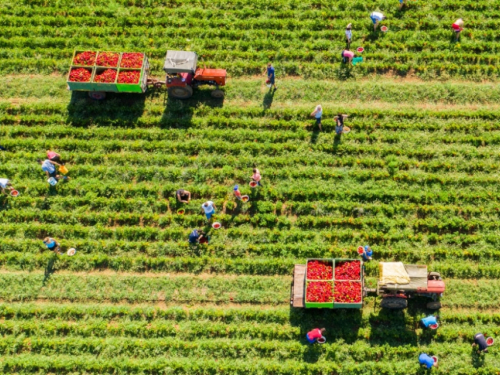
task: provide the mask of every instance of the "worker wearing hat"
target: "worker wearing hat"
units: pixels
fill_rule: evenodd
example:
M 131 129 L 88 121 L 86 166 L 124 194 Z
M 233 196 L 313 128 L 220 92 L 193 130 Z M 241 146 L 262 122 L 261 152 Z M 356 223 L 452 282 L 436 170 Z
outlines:
M 352 41 L 352 23 L 349 23 L 346 28 L 345 32 L 346 40 L 346 49 L 348 50 L 350 49 L 350 45 Z
M 458 41 L 460 34 L 463 29 L 464 21 L 460 18 L 459 17 L 452 25 L 452 27 L 455 33 L 455 40 Z

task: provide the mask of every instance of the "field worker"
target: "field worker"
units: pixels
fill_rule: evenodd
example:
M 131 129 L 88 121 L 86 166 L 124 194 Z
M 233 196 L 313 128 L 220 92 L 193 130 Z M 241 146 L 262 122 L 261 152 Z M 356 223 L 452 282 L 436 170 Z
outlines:
M 399 0 L 400 6 L 399 5 L 399 10 L 400 10 L 404 7 L 405 3 L 405 0 Z
M 474 342 L 472 345 L 473 347 L 478 346 L 478 353 L 482 352 L 487 353 L 488 353 L 488 345 L 485 338 L 484 334 L 480 333 L 477 333 L 474 337 Z
M 437 319 L 434 315 L 430 315 L 430 316 L 423 318 L 420 321 L 421 325 L 423 328 L 427 328 L 432 325 L 438 324 Z
M 252 180 L 256 182 L 257 182 L 258 186 L 262 186 L 260 182 L 261 180 L 261 175 L 259 169 L 255 168 L 253 168 L 253 175 L 251 177 Z
M 70 178 L 66 176 L 57 175 L 56 169 L 55 165 L 60 166 L 60 164 L 51 160 L 47 159 L 44 162 L 40 159 L 38 159 L 38 163 L 41 164 L 42 168 L 50 179 L 52 177 L 58 180 L 62 178 L 66 179 Z
M 334 118 L 336 122 L 335 133 L 338 135 L 342 134 L 344 126 L 344 120 L 349 116 L 345 114 L 339 114 Z
M 367 245 L 366 244 L 363 248 L 364 250 L 362 254 L 361 254 L 364 261 L 368 261 L 372 259 L 373 252 L 371 248 Z
M 208 242 L 203 240 L 206 238 L 204 232 L 200 229 L 194 229 L 191 233 L 188 238 L 190 244 L 194 244 Z
M 430 356 L 424 353 L 421 353 L 419 357 L 419 363 L 422 365 L 426 366 L 427 369 L 429 369 L 433 367 L 438 367 L 438 366 L 434 361 L 434 359 Z
M 61 159 L 61 156 L 57 153 L 53 151 L 49 150 L 47 150 L 47 156 L 48 160 L 58 163 L 62 165 L 64 165 L 64 164 Z
M 352 61 L 355 56 L 354 52 L 347 50 L 343 50 L 341 54 L 343 64 L 344 63 L 348 63 L 352 64 Z
M 191 194 L 189 191 L 182 189 L 180 189 L 176 191 L 176 196 L 178 201 L 184 203 L 189 203 L 189 202 L 191 198 Z
M 313 344 L 314 343 L 320 338 L 321 338 L 326 330 L 323 328 L 320 329 L 316 328 L 306 334 L 306 337 L 309 343 Z
M 241 192 L 240 192 L 238 184 L 237 186 L 236 184 L 233 190 L 234 194 L 234 197 L 235 195 L 236 199 L 241 200 L 242 198 Z
M 459 39 L 460 34 L 463 29 L 464 21 L 460 18 L 459 17 L 452 25 L 452 27 L 455 33 L 455 40 L 458 41 Z
M 53 239 L 54 238 L 46 237 L 43 241 L 43 242 L 49 250 L 53 251 L 56 253 L 61 254 L 60 249 L 60 244 Z
M 14 190 L 11 183 L 9 179 L 5 178 L 0 178 L 0 188 L 2 193 L 10 194 L 9 193 L 7 193 L 13 190 Z M 8 190 L 8 192 L 5 191 Z
M 271 63 L 270 62 L 267 64 L 267 68 L 265 69 L 265 73 L 267 76 L 270 84 L 273 85 L 274 85 L 274 90 L 277 90 L 277 87 L 275 83 L 275 70 Z
M 322 115 L 323 114 L 322 107 L 321 105 L 317 105 L 315 109 L 311 114 L 311 117 L 314 117 L 316 120 L 316 125 L 320 126 L 319 127 L 319 130 L 322 131 L 321 121 Z
M 210 220 L 213 215 L 215 214 L 215 210 L 216 208 L 213 202 L 212 201 L 208 201 L 204 203 L 203 202 L 202 208 L 206 216 L 207 220 Z
M 380 12 L 372 12 L 370 16 L 371 19 L 374 25 L 374 31 L 376 31 L 377 27 L 382 20 L 386 19 L 386 17 Z
M 2 151 L 6 151 L 8 150 L 4 147 L 0 145 L 0 150 Z
M 346 40 L 346 49 L 348 50 L 350 49 L 350 45 L 352 41 L 352 25 L 353 24 L 349 23 L 346 28 L 345 32 Z

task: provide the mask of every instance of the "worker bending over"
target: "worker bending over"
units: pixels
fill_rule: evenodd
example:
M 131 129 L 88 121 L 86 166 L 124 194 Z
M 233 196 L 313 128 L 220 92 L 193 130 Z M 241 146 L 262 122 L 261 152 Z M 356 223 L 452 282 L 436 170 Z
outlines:
M 419 357 L 419 363 L 429 369 L 433 367 L 438 367 L 438 365 L 431 356 L 428 355 L 424 353 L 421 353 Z
M 485 338 L 484 334 L 480 333 L 477 333 L 474 337 L 474 342 L 472 345 L 473 347 L 478 346 L 478 353 L 482 352 L 487 353 L 488 353 L 488 345 Z
M 377 27 L 382 20 L 386 19 L 386 17 L 380 12 L 372 12 L 370 16 L 371 21 L 372 20 L 374 27 L 374 31 L 376 31 Z
M 325 328 L 321 328 L 321 329 L 316 328 L 306 334 L 306 337 L 309 343 L 313 344 L 314 343 L 320 338 L 323 337 L 324 332 L 326 331 Z
M 5 190 L 11 191 L 14 190 L 14 189 L 9 179 L 5 178 L 0 178 L 0 188 L 2 193 L 10 194 Z

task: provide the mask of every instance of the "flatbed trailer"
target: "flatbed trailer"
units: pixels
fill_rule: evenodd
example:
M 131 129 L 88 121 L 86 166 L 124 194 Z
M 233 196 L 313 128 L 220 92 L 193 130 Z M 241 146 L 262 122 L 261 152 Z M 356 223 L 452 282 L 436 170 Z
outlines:
M 309 303 L 306 301 L 307 285 L 307 264 L 311 261 L 317 259 L 308 259 L 306 264 L 295 264 L 294 269 L 293 280 L 291 285 L 290 296 L 290 303 L 293 308 L 327 308 L 331 309 L 348 308 L 362 308 L 364 304 L 364 298 L 369 295 L 382 296 L 381 307 L 389 309 L 403 309 L 407 307 L 408 299 L 420 296 L 432 299 L 426 306 L 430 309 L 438 309 L 442 306 L 439 300 L 445 290 L 445 284 L 438 272 L 428 272 L 426 265 L 420 265 L 404 264 L 400 262 L 379 262 L 379 278 L 376 288 L 367 288 L 365 285 L 364 265 L 361 260 L 361 270 L 360 281 L 362 290 L 360 303 L 337 303 L 321 304 Z M 328 261 L 332 263 L 334 267 L 337 262 L 354 261 L 347 259 L 320 259 L 323 261 Z M 337 281 L 332 278 L 334 284 Z

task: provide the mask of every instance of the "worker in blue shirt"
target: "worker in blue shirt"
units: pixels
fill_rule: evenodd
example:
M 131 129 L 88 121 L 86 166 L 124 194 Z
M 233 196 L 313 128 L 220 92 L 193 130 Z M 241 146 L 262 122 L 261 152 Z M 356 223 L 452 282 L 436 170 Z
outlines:
M 368 261 L 372 259 L 373 252 L 371 248 L 367 245 L 364 246 L 364 251 L 361 255 L 364 261 Z
M 188 238 L 190 244 L 206 243 L 208 242 L 208 238 L 201 229 L 194 229 L 191 233 Z
M 420 321 L 423 328 L 427 328 L 432 325 L 438 324 L 437 319 L 434 315 L 430 315 L 430 316 L 423 318 Z
M 274 85 L 274 90 L 277 90 L 277 87 L 275 83 L 275 70 L 271 63 L 269 62 L 265 71 L 266 76 L 267 74 L 268 80 L 268 84 Z
M 421 353 L 419 357 L 419 363 L 422 365 L 426 366 L 427 369 L 429 369 L 433 367 L 438 367 L 437 363 L 435 363 L 433 358 L 430 356 L 424 353 Z

